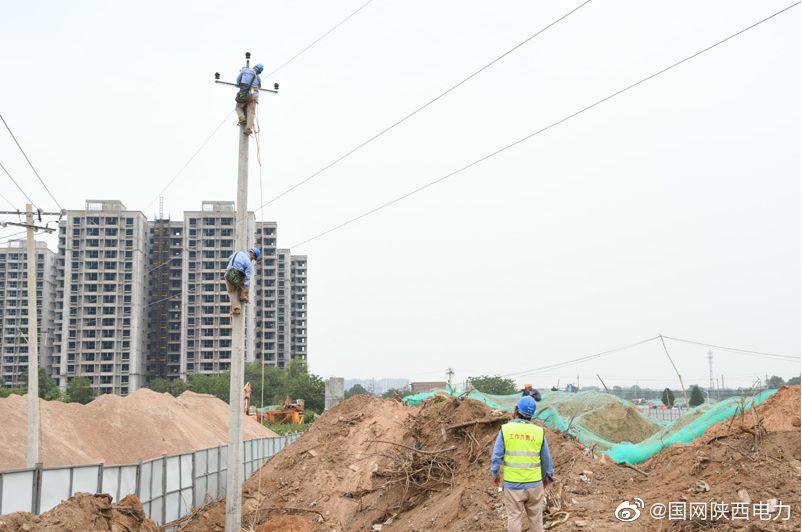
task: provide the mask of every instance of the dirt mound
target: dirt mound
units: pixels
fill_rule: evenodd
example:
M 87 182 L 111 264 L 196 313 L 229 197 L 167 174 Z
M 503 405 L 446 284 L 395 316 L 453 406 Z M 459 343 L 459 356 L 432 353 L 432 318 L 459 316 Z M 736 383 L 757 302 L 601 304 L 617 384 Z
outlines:
M 185 392 L 177 398 L 143 388 L 126 397 L 103 395 L 86 405 L 53 401 L 40 401 L 41 436 L 40 460 L 47 467 L 60 465 L 104 462 L 110 464 L 131 463 L 156 457 L 162 454 L 172 454 L 225 444 L 228 439 L 227 429 L 228 405 L 214 396 Z M 0 400 L 0 417 L 3 421 L 3 429 L 0 433 L 0 469 L 25 467 L 27 420 L 27 396 L 13 395 Z M 245 439 L 274 436 L 273 432 L 247 417 L 243 424 Z
M 262 524 L 273 523 L 290 513 L 315 525 L 317 530 L 370 530 L 379 523 L 383 532 L 444 530 L 473 532 L 506 530 L 506 517 L 501 498 L 490 481 L 489 470 L 491 450 L 501 424 L 510 417 L 473 400 L 435 397 L 416 407 L 359 395 L 339 405 L 317 420 L 306 434 L 267 463 L 243 488 L 243 527 L 260 530 Z M 548 489 L 548 505 L 545 520 L 549 530 L 622 530 L 613 512 L 622 501 L 640 497 L 650 505 L 657 502 L 714 500 L 725 502 L 737 501 L 738 490 L 746 489 L 755 502 L 773 498 L 793 504 L 791 521 L 760 529 L 799 529 L 799 436 L 787 432 L 769 434 L 754 446 L 743 433 L 728 442 L 715 441 L 708 445 L 674 446 L 651 461 L 635 467 L 616 465 L 606 456 L 595 454 L 567 435 L 546 429 L 546 436 L 554 463 L 555 483 Z M 182 530 L 195 531 L 215 530 L 225 522 L 225 502 L 217 502 L 199 512 Z M 639 522 L 626 524 L 633 530 L 694 530 L 707 528 L 710 523 L 655 522 L 646 513 Z M 710 486 L 710 493 L 696 494 L 690 491 L 696 480 L 705 480 Z M 730 523 L 712 523 L 729 530 Z
M 0 517 L 0 532 L 27 531 L 55 532 L 100 530 L 140 532 L 160 532 L 156 523 L 146 517 L 141 504 L 136 496 L 129 495 L 116 504 L 112 504 L 110 495 L 104 494 L 96 494 L 79 493 L 44 514 L 38 516 L 28 513 L 19 512 Z
M 615 443 L 626 442 L 636 443 L 644 440 L 657 432 L 662 427 L 645 417 L 640 411 L 617 402 L 612 402 L 606 405 L 594 409 L 578 418 L 579 424 L 602 438 Z
M 792 386 L 783 386 L 767 400 L 755 408 L 735 416 L 710 427 L 700 439 L 707 440 L 717 438 L 737 432 L 754 432 L 757 424 L 759 432 L 791 432 L 800 433 L 800 385 Z

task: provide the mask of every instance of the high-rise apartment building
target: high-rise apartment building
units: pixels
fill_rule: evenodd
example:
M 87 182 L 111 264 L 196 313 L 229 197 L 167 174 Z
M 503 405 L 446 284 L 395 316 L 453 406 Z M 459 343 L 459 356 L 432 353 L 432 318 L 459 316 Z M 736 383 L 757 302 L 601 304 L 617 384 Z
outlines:
M 307 360 L 307 255 L 290 255 L 291 270 L 290 279 L 290 296 L 291 300 L 290 329 L 291 355 L 292 359 Z
M 59 247 L 56 265 L 55 332 L 54 351 L 51 360 L 51 374 L 64 389 L 70 377 L 87 377 L 96 392 L 127 395 L 145 384 L 146 313 L 147 285 L 147 228 L 145 216 L 140 212 L 127 210 L 121 202 L 114 200 L 87 200 L 84 210 L 69 210 L 59 224 Z
M 277 334 L 277 265 L 276 260 L 277 224 L 273 222 L 257 222 L 256 227 L 255 245 L 259 247 L 262 252 L 262 258 L 256 263 L 255 270 L 256 274 L 254 296 L 254 301 L 259 303 L 253 306 L 256 316 L 255 331 L 255 361 L 274 366 L 278 366 Z
M 40 363 L 64 390 L 71 377 L 88 377 L 95 392 L 128 395 L 154 378 L 186 378 L 194 374 L 215 374 L 229 369 L 232 353 L 230 305 L 223 277 L 230 255 L 234 252 L 236 215 L 233 201 L 204 201 L 199 211 L 185 211 L 183 221 L 160 219 L 148 222 L 142 212 L 128 210 L 121 202 L 112 200 L 88 200 L 83 210 L 69 210 L 59 223 L 58 254 L 49 251 L 44 243 L 37 243 Z M 294 359 L 306 360 L 307 257 L 291 255 L 288 249 L 277 249 L 277 223 L 255 221 L 254 213 L 249 213 L 247 243 L 260 247 L 263 256 L 254 265 L 250 288 L 251 304 L 245 306 L 246 360 L 284 368 Z M 0 342 L 2 384 L 14 386 L 20 383 L 19 374 L 27 369 L 27 315 L 25 250 L 23 240 L 0 249 Z
M 148 244 L 148 300 L 147 313 L 148 330 L 146 356 L 146 371 L 148 379 L 159 378 L 177 378 L 181 370 L 182 280 L 184 253 L 183 222 L 166 219 L 158 219 L 148 222 L 149 239 Z
M 2 361 L 0 368 L 0 386 L 11 387 L 24 386 L 21 375 L 28 372 L 28 346 L 29 324 L 28 319 L 27 240 L 21 239 L 12 241 L 0 248 L 0 321 L 0 354 Z M 37 284 L 36 288 L 38 344 L 39 350 L 39 366 L 46 368 L 52 353 L 53 341 L 55 270 L 55 253 L 47 248 L 45 242 L 35 242 Z
M 236 213 L 233 201 L 204 201 L 200 211 L 188 211 L 184 212 L 183 233 L 186 246 L 183 250 L 181 338 L 180 377 L 184 378 L 193 374 L 215 374 L 229 369 L 232 351 L 232 338 L 230 306 L 223 277 L 230 256 L 234 251 Z M 255 334 L 255 304 L 244 306 L 246 323 L 246 361 L 254 362 Z M 253 242 L 255 233 L 255 221 L 253 213 L 249 213 L 247 242 Z

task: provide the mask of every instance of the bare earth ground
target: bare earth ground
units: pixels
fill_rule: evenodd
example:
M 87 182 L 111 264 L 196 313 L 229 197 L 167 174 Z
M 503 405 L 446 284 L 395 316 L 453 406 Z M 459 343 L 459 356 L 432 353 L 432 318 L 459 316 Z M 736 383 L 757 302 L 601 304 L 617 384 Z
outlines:
M 340 404 L 318 420 L 305 435 L 274 458 L 243 486 L 243 529 L 259 531 L 370 531 L 381 525 L 381 531 L 504 531 L 506 520 L 500 498 L 489 481 L 490 450 L 500 425 L 509 415 L 489 410 L 484 404 L 464 399 L 436 398 L 419 407 L 359 395 Z M 691 444 L 675 445 L 636 467 L 620 466 L 549 429 L 545 430 L 555 464 L 555 483 L 548 491 L 547 530 L 678 530 L 800 530 L 800 460 L 799 387 L 786 387 L 752 413 L 718 425 Z M 652 503 L 766 501 L 774 499 L 791 505 L 790 521 L 732 520 L 729 510 L 725 520 L 652 520 L 647 510 Z M 223 531 L 225 501 L 201 507 L 180 526 L 186 531 Z M 638 520 L 629 524 L 617 520 L 612 512 L 622 501 L 641 497 L 647 506 Z M 63 506 L 74 507 L 81 501 L 77 496 L 41 517 L 27 515 L 30 530 L 56 530 L 38 526 Z M 83 522 L 109 513 L 87 507 Z M 118 530 L 150 530 L 146 522 Z M 22 528 L 0 528 L 0 532 Z

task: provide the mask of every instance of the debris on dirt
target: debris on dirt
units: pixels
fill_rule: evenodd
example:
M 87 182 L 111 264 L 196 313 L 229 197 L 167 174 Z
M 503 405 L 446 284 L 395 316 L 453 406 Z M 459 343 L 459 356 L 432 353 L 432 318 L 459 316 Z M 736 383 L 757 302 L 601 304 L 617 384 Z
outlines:
M 45 467 L 69 464 L 100 463 L 117 464 L 132 463 L 157 457 L 163 454 L 173 454 L 220 445 L 228 442 L 228 404 L 213 396 L 186 391 L 177 398 L 143 388 L 126 397 L 102 395 L 86 405 L 40 400 L 41 440 L 40 459 Z M 3 421 L 3 429 L 0 433 L 0 469 L 22 468 L 26 465 L 27 396 L 12 395 L 7 398 L 0 398 L 0 417 Z M 274 433 L 250 418 L 246 418 L 243 424 L 245 439 L 274 436 Z
M 384 532 L 441 530 L 501 532 L 506 529 L 505 508 L 489 474 L 491 450 L 500 427 L 508 417 L 494 413 L 485 405 L 472 399 L 435 396 L 416 408 L 369 396 L 356 396 L 346 400 L 318 419 L 302 437 L 268 462 L 244 487 L 243 527 L 255 529 L 288 513 L 307 520 L 321 530 L 375 530 L 377 526 Z M 738 502 L 747 493 L 753 503 L 775 500 L 792 506 L 788 523 L 771 524 L 769 530 L 798 529 L 800 513 L 799 430 L 767 433 L 756 443 L 753 435 L 742 432 L 721 440 L 672 446 L 638 466 L 618 465 L 597 450 L 588 449 L 568 435 L 544 428 L 554 463 L 555 480 L 546 491 L 545 529 L 561 531 L 579 528 L 597 531 L 620 530 L 622 525 L 613 512 L 622 502 L 638 497 L 648 504 L 672 502 Z M 225 502 L 217 502 L 206 507 L 181 528 L 187 531 L 215 530 L 225 521 Z M 632 530 L 676 529 L 697 530 L 711 526 L 748 528 L 748 524 L 687 521 L 685 529 L 674 523 L 653 521 L 647 513 L 640 521 L 626 524 Z M 698 479 L 702 488 L 698 494 L 690 489 Z
M 159 528 L 154 521 L 148 519 L 138 498 L 134 495 L 129 495 L 113 505 L 111 496 L 107 494 L 97 494 L 79 493 L 42 515 L 37 515 L 21 512 L 0 516 L 0 532 L 25 531 L 50 532 L 102 530 L 117 532 L 159 532 Z
M 776 432 L 791 431 L 800 432 L 800 384 L 790 386 L 783 386 L 775 393 L 765 401 L 753 409 L 749 409 L 736 415 L 709 428 L 701 438 L 706 441 L 718 438 L 726 437 L 734 433 L 748 432 L 754 435 L 755 431 L 762 432 Z M 745 406 L 749 404 L 750 399 L 744 399 Z

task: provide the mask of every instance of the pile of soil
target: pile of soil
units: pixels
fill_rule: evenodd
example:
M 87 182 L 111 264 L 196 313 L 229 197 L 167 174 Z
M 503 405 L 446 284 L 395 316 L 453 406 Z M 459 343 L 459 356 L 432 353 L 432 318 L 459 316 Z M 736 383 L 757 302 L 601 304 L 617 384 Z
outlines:
M 756 425 L 759 432 L 781 432 L 788 431 L 800 433 L 800 384 L 792 386 L 783 386 L 767 400 L 753 409 L 748 410 L 709 428 L 701 438 L 708 440 L 727 435 L 736 432 L 750 431 L 755 433 Z
M 646 439 L 659 431 L 662 427 L 649 419 L 636 409 L 617 402 L 613 402 L 595 409 L 578 418 L 578 423 L 598 436 L 615 443 L 626 442 L 636 443 Z
M 104 462 L 108 464 L 134 463 L 167 454 L 175 454 L 219 445 L 228 442 L 228 405 L 216 397 L 187 391 L 177 398 L 147 389 L 140 389 L 129 396 L 103 395 L 86 405 L 40 400 L 40 461 L 47 467 L 62 465 Z M 0 433 L 0 469 L 24 467 L 26 463 L 27 419 L 27 396 L 13 395 L 0 399 L 0 417 L 3 421 L 3 429 Z M 251 418 L 245 418 L 243 425 L 245 440 L 276 435 Z
M 159 532 L 159 528 L 154 521 L 148 519 L 138 498 L 131 494 L 115 504 L 111 504 L 111 496 L 104 494 L 95 495 L 86 493 L 79 493 L 40 516 L 22 512 L 14 513 L 0 517 L 0 532 L 33 531 L 50 532 L 104 530 L 119 532 Z
M 370 530 L 380 524 L 382 532 L 444 530 L 479 532 L 506 530 L 506 517 L 501 498 L 491 483 L 489 471 L 490 453 L 500 426 L 509 417 L 473 400 L 436 397 L 417 408 L 366 396 L 356 396 L 342 403 L 317 420 L 306 434 L 271 460 L 245 484 L 243 492 L 243 527 L 258 530 L 287 518 L 296 526 L 314 525 L 314 530 Z M 647 515 L 650 504 L 676 501 L 735 502 L 746 493 L 754 503 L 774 498 L 792 505 L 790 522 L 758 522 L 760 530 L 798 530 L 800 521 L 800 492 L 799 431 L 766 433 L 757 443 L 747 432 L 706 443 L 674 446 L 641 465 L 633 467 L 614 464 L 606 456 L 593 453 L 567 435 L 546 429 L 546 437 L 554 461 L 555 482 L 549 489 L 545 522 L 548 530 L 621 530 L 622 525 L 613 512 L 622 501 L 640 497 L 649 505 L 639 521 L 625 525 L 631 530 L 700 530 L 715 526 L 725 529 L 754 527 L 754 521 L 698 522 L 656 522 Z M 190 531 L 222 530 L 225 518 L 225 501 L 208 505 L 180 528 Z M 698 479 L 708 484 L 709 492 L 693 492 Z

